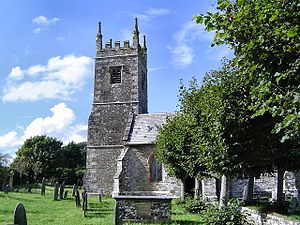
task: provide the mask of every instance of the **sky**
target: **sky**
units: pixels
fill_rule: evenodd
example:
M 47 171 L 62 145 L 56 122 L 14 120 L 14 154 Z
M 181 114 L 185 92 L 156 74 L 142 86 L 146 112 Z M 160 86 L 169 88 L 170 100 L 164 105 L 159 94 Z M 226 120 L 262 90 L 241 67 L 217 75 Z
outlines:
M 0 154 L 8 154 L 13 156 L 26 139 L 38 135 L 45 135 L 56 138 L 66 144 L 72 141 L 77 142 L 86 141 L 88 117 L 92 109 L 95 44 L 98 22 L 101 21 L 103 38 L 104 43 L 111 38 L 116 41 L 132 40 L 132 33 L 134 26 L 134 17 L 138 18 L 140 35 L 146 35 L 148 54 L 148 104 L 149 113 L 156 112 L 169 112 L 178 111 L 178 92 L 181 78 L 186 86 L 193 77 L 200 81 L 205 73 L 213 69 L 219 68 L 222 57 L 229 57 L 232 53 L 226 46 L 210 47 L 214 33 L 205 31 L 203 26 L 192 21 L 193 16 L 213 10 L 217 0 L 132 0 L 128 1 L 114 0 L 109 1 L 89 0 L 0 0 L 0 107 Z

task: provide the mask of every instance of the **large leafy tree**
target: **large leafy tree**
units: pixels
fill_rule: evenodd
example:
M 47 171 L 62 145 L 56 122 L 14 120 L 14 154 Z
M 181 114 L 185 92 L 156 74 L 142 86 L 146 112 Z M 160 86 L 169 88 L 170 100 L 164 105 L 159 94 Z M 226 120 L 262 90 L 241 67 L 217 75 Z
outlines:
M 1 184 L 6 181 L 6 180 L 9 175 L 9 170 L 8 163 L 9 159 L 7 155 L 0 154 L 0 184 Z
M 278 201 L 282 202 L 282 181 L 284 171 L 296 169 L 299 158 L 299 133 L 300 103 L 299 99 L 300 83 L 299 73 L 300 63 L 300 41 L 299 37 L 300 25 L 299 21 L 300 11 L 300 4 L 296 1 L 276 0 L 237 0 L 233 1 L 227 0 L 219 0 L 217 6 L 218 11 L 204 15 L 195 16 L 196 21 L 205 24 L 207 30 L 212 30 L 216 31 L 215 39 L 213 44 L 226 44 L 234 50 L 235 56 L 234 60 L 239 69 L 239 75 L 251 86 L 250 91 L 250 95 L 253 100 L 250 108 L 253 110 L 253 118 L 258 117 L 267 118 L 263 126 L 268 132 L 269 145 L 265 146 L 265 151 L 273 152 L 273 157 L 270 157 L 273 167 L 278 170 Z
M 21 161 L 26 161 L 27 166 L 26 170 L 29 177 L 31 180 L 39 175 L 43 176 L 47 178 L 56 177 L 56 168 L 62 166 L 62 152 L 61 148 L 62 146 L 62 142 L 54 138 L 45 136 L 42 136 L 37 136 L 27 139 L 17 152 L 17 156 L 15 160 L 16 162 Z
M 240 72 L 250 80 L 253 84 L 251 92 L 256 112 L 255 115 L 261 115 L 268 111 L 273 116 L 278 116 L 275 126 L 275 131 L 278 133 L 283 130 L 283 135 L 282 140 L 291 139 L 295 139 L 299 142 L 300 96 L 300 40 L 299 36 L 300 28 L 300 6 L 298 1 L 284 0 L 237 0 L 233 1 L 227 0 L 219 0 L 217 6 L 218 11 L 194 17 L 198 23 L 205 23 L 207 31 L 214 30 L 216 33 L 213 45 L 225 43 L 234 50 L 236 63 L 239 67 Z

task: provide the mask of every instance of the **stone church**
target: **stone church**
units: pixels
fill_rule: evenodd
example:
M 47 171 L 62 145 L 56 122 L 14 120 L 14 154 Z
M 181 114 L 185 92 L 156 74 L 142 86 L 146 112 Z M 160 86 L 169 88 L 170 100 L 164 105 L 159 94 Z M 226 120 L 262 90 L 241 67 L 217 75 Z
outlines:
M 94 81 L 94 96 L 92 110 L 88 123 L 88 136 L 87 149 L 86 172 L 84 178 L 84 186 L 88 192 L 98 193 L 102 190 L 105 195 L 158 195 L 181 196 L 183 187 L 182 182 L 176 178 L 168 176 L 167 171 L 155 158 L 155 143 L 159 128 L 165 123 L 167 117 L 173 113 L 148 113 L 147 74 L 147 51 L 145 35 L 141 41 L 136 18 L 135 20 L 132 45 L 127 39 L 121 46 L 120 41 L 115 41 L 114 46 L 111 39 L 103 45 L 100 22 L 96 39 L 95 76 Z M 201 192 L 203 197 L 214 200 L 219 196 L 219 179 L 205 179 L 200 182 L 189 177 L 185 183 L 185 187 L 191 191 L 196 186 Z M 276 175 L 274 176 L 263 176 L 255 179 L 255 192 L 266 192 L 271 193 L 276 188 Z M 286 172 L 284 186 L 286 194 L 297 195 L 300 189 L 300 175 Z M 241 197 L 248 180 L 233 179 L 231 183 L 231 196 Z

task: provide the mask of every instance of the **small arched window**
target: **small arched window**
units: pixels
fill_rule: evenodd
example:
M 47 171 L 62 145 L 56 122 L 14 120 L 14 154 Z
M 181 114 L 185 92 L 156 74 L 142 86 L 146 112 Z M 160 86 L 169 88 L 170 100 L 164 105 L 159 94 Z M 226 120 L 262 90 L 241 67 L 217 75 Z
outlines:
M 152 182 L 157 182 L 162 181 L 162 164 L 156 160 L 154 153 L 152 153 L 149 157 L 148 161 L 149 171 L 149 181 Z
M 110 67 L 111 83 L 112 84 L 121 83 L 122 67 L 120 66 L 116 66 L 114 67 Z

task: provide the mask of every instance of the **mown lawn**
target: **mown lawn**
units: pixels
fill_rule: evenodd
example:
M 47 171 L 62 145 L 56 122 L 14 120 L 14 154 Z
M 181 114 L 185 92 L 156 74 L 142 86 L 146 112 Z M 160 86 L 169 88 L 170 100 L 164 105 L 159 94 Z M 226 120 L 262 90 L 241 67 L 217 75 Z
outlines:
M 83 218 L 83 211 L 75 206 L 75 200 L 70 196 L 71 190 L 69 188 L 69 196 L 66 200 L 53 201 L 53 190 L 51 187 L 47 187 L 45 196 L 41 196 L 39 189 L 33 189 L 32 193 L 20 192 L 19 193 L 13 192 L 6 194 L 2 192 L 0 194 L 0 224 L 13 224 L 13 214 L 15 206 L 20 202 L 24 204 L 26 210 L 27 220 L 29 225 L 38 225 L 42 224 L 57 225 L 90 225 L 94 224 L 101 225 L 108 225 L 113 224 L 113 210 L 115 202 L 114 199 L 108 198 L 103 198 L 101 204 L 98 198 L 89 198 L 87 216 Z M 192 225 L 201 224 L 201 217 L 198 215 L 186 214 L 183 209 L 178 206 L 173 206 L 172 211 L 172 222 L 169 224 L 178 225 Z M 141 224 L 139 223 L 129 223 L 132 224 Z

